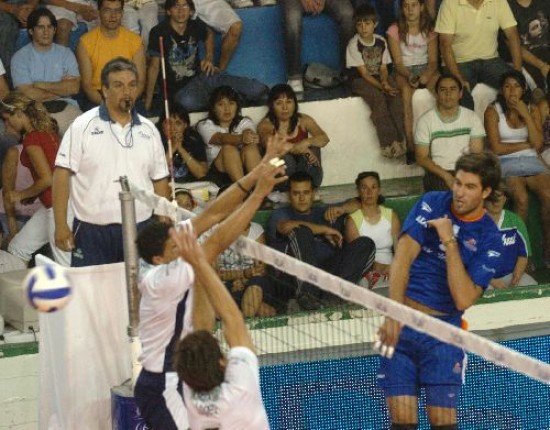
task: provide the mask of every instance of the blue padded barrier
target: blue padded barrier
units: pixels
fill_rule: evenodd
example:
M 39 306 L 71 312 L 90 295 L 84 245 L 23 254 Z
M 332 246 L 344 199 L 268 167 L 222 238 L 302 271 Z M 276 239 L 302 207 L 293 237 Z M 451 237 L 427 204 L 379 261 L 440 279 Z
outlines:
M 240 43 L 227 69 L 228 73 L 257 79 L 270 86 L 286 81 L 286 63 L 282 17 L 280 6 L 271 6 L 240 9 L 236 11 L 243 21 L 243 30 Z M 326 14 L 315 16 L 304 16 L 302 39 L 302 65 L 311 62 L 319 62 L 337 69 L 341 68 L 338 28 L 332 18 Z M 217 50 L 220 46 L 220 36 L 217 35 Z

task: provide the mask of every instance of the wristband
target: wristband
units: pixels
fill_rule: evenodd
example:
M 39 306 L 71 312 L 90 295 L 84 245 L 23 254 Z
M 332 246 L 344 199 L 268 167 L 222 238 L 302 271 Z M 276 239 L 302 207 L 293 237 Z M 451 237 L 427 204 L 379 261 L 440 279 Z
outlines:
M 248 197 L 251 193 L 251 191 L 250 190 L 246 190 L 244 186 L 239 182 L 241 181 L 237 181 L 235 182 L 239 189 L 245 193 Z

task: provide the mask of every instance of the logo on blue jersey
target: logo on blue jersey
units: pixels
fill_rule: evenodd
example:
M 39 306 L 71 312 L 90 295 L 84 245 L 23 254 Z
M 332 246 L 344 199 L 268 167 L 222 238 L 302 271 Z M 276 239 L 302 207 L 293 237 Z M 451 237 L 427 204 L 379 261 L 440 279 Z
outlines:
M 490 267 L 485 266 L 487 265 L 482 265 L 483 270 L 487 271 L 485 272 L 494 273 L 492 274 L 496 273 L 495 269 Z
M 100 129 L 96 126 L 91 132 L 92 135 L 100 135 L 104 133 L 103 130 Z
M 463 241 L 464 246 L 470 251 L 475 252 L 477 251 L 477 243 L 475 239 L 473 238 L 466 240 Z
M 511 246 L 515 244 L 516 243 L 516 239 L 515 235 L 510 237 L 507 237 L 504 233 L 502 236 L 502 242 L 503 246 Z
M 453 367 L 452 371 L 453 373 L 458 374 L 462 373 L 462 364 L 460 362 L 456 362 L 454 366 Z
M 492 250 L 488 250 L 487 252 L 487 256 L 490 258 L 496 258 L 500 257 L 501 254 L 499 252 Z
M 416 222 L 424 227 L 427 227 L 427 222 L 426 218 L 420 215 L 418 215 L 415 219 Z
M 429 204 L 424 201 L 422 201 L 421 206 L 421 210 L 430 213 L 432 213 L 432 209 L 429 205 Z

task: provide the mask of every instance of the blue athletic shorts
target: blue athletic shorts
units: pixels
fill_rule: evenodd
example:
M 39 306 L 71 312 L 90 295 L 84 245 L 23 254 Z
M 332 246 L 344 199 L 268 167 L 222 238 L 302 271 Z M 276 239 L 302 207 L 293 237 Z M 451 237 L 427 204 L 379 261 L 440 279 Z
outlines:
M 420 387 L 425 388 L 427 405 L 432 406 L 450 408 L 456 408 L 464 378 L 466 363 L 466 355 L 462 349 L 444 343 L 430 336 L 405 326 L 402 331 L 394 355 L 390 360 L 382 356 L 377 376 L 379 385 L 384 391 L 386 397 L 403 396 L 413 396 L 418 397 Z M 460 328 L 460 317 L 452 318 L 439 318 Z

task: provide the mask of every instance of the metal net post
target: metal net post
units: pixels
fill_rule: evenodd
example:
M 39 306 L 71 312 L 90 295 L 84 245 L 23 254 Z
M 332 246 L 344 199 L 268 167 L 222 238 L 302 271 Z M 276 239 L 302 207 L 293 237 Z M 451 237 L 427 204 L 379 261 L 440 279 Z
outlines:
M 138 358 L 140 351 L 140 343 L 138 338 L 139 312 L 139 307 L 140 295 L 137 287 L 137 283 L 139 267 L 138 256 L 136 244 L 137 233 L 134 196 L 131 195 L 127 177 L 120 177 L 122 191 L 118 194 L 121 202 L 122 220 L 123 244 L 129 316 L 128 334 L 132 351 L 132 387 L 139 373 L 140 369 Z

